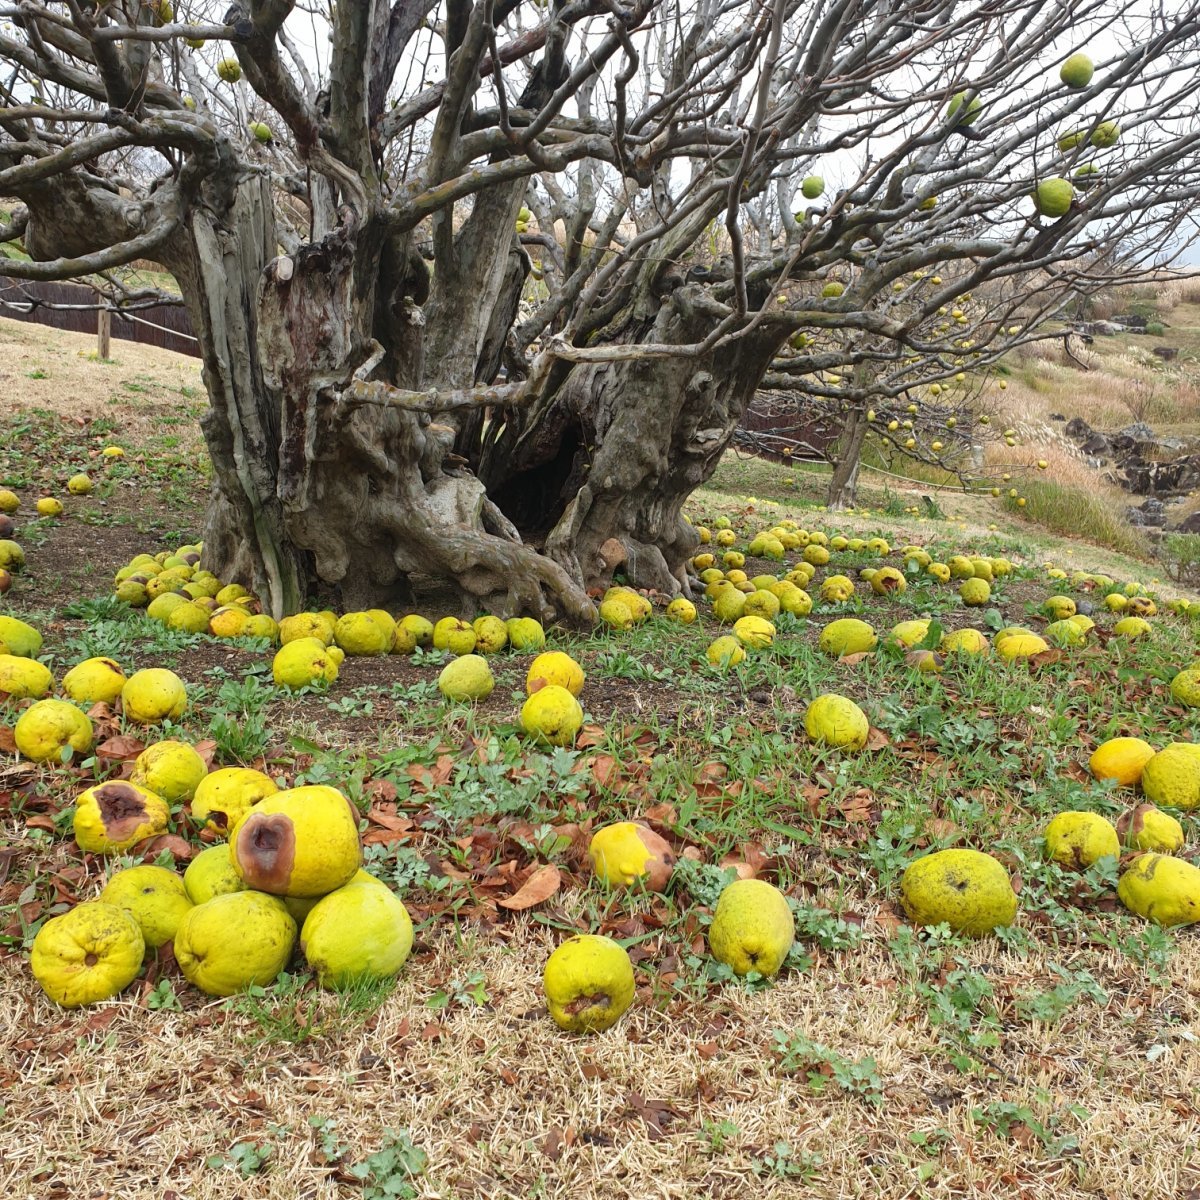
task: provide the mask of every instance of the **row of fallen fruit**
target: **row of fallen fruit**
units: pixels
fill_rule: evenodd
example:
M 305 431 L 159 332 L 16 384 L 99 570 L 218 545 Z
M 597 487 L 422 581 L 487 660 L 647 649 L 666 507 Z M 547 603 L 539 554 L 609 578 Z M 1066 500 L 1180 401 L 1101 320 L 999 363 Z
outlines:
M 145 955 L 170 943 L 184 977 L 205 994 L 223 996 L 270 982 L 287 966 L 297 946 L 322 987 L 336 988 L 397 975 L 412 949 L 414 932 L 405 904 L 384 883 L 362 870 L 357 810 L 339 790 L 320 784 L 279 791 L 271 780 L 249 769 L 230 768 L 203 777 L 193 790 L 198 800 L 206 784 L 212 794 L 205 804 L 192 804 L 229 833 L 229 842 L 211 846 L 194 859 L 182 877 L 161 866 L 141 865 L 114 872 L 99 896 L 45 922 L 33 940 L 31 971 L 50 999 L 70 1008 L 111 998 L 139 976 Z M 934 852 L 910 863 L 900 882 L 901 903 L 913 923 L 979 936 L 1015 922 L 1019 906 L 1008 873 L 996 857 L 960 847 Z M 629 1005 L 635 992 L 632 964 L 620 944 L 604 936 L 579 935 L 559 945 L 546 962 L 542 981 L 549 1011 L 560 1027 L 575 1031 L 607 1029 Z M 710 953 L 738 975 L 774 976 L 783 965 L 795 938 L 795 919 L 788 897 L 763 879 L 739 879 L 721 891 L 708 933 Z M 1138 854 L 1119 878 L 1118 895 L 1129 910 L 1166 927 L 1200 921 L 1200 868 L 1165 852 Z M 588 853 L 597 881 L 610 888 L 667 889 L 675 859 L 670 844 L 644 823 L 621 822 L 597 830 Z M 75 833 L 82 848 L 110 852 L 145 838 L 157 796 L 130 780 L 90 788 L 77 802 Z M 1047 856 L 1076 869 L 1121 852 L 1118 831 L 1094 813 L 1059 813 L 1043 831 Z M 1123 826 L 1132 845 L 1182 845 L 1182 832 L 1175 820 L 1144 805 L 1132 810 Z M 162 772 L 161 786 L 186 790 L 193 777 L 174 748 L 135 766 L 135 775 Z M 211 806 L 224 791 L 226 812 Z

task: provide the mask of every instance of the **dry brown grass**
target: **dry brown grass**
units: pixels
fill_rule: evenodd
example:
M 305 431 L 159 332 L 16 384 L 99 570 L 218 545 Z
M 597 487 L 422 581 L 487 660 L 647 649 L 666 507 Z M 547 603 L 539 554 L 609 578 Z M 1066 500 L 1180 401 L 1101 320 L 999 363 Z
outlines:
M 823 959 L 817 969 L 754 995 L 731 987 L 703 1005 L 655 998 L 647 976 L 634 1009 L 612 1031 L 587 1040 L 563 1036 L 540 1011 L 539 968 L 555 936 L 521 919 L 500 938 L 438 932 L 379 1013 L 362 1028 L 303 1045 L 253 1044 L 254 1026 L 216 1003 L 185 1014 L 154 1014 L 126 1001 L 66 1016 L 34 992 L 9 960 L 0 987 L 0 1056 L 5 1084 L 0 1181 L 13 1196 L 157 1198 L 175 1193 L 193 1200 L 344 1195 L 317 1156 L 309 1118 L 332 1118 L 353 1159 L 376 1149 L 388 1128 L 406 1127 L 431 1160 L 419 1196 L 572 1197 L 814 1196 L 819 1197 L 1184 1197 L 1200 1180 L 1193 1154 L 1198 1137 L 1196 1056 L 1183 1031 L 1200 1036 L 1200 960 L 1182 951 L 1167 986 L 1153 986 L 1121 956 L 1077 950 L 1071 967 L 1088 966 L 1113 994 L 1106 1012 L 1082 1007 L 1055 1026 L 1015 1025 L 990 1057 L 1011 1081 L 986 1068 L 967 1076 L 951 1068 L 923 1009 L 909 997 L 877 926 L 862 951 Z M 881 1109 L 831 1090 L 815 1096 L 803 1079 L 781 1075 L 770 1048 L 775 1029 L 798 1030 L 850 1058 L 874 1056 L 886 1099 Z M 1091 1115 L 1064 1118 L 1063 1130 L 1080 1138 L 1080 1154 L 1051 1159 L 1034 1140 L 1003 1138 L 972 1120 L 972 1110 L 997 1101 L 1027 1105 L 1043 1120 L 1075 1103 Z M 1046 959 L 1017 957 L 984 940 L 967 950 L 963 964 L 985 970 L 1001 995 L 1054 980 Z M 445 979 L 468 969 L 486 973 L 491 1006 L 431 1014 L 423 1002 Z M 247 1182 L 204 1161 L 246 1138 L 272 1145 L 273 1164 Z M 822 1159 L 807 1182 L 754 1171 L 780 1140 Z M 939 1132 L 945 1143 L 932 1178 L 918 1184 L 917 1168 L 928 1160 L 908 1135 Z M 705 1121 L 736 1125 L 725 1147 L 714 1153 L 702 1130 Z M 1166 1048 L 1153 1062 L 1145 1051 L 1156 1042 Z M 658 1108 L 661 1131 L 644 1117 Z
M 205 402 L 199 360 L 151 346 L 113 339 L 111 360 L 97 361 L 95 336 L 57 330 L 49 327 L 0 318 L 0 346 L 3 350 L 0 382 L 10 414 L 40 408 L 70 419 L 90 420 L 107 416 L 116 418 L 137 440 L 162 432 L 160 419 L 165 413 L 177 418 L 185 399 L 199 406 Z M 173 432 L 199 447 L 199 427 L 192 421 L 173 426 Z

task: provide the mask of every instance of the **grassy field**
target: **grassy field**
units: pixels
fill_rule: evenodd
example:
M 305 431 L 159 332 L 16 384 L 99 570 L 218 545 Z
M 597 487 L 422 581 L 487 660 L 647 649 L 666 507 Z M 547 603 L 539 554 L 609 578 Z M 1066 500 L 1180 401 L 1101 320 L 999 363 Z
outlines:
M 965 609 L 953 588 L 916 573 L 902 596 L 877 597 L 861 581 L 851 601 L 779 620 L 776 643 L 725 673 L 707 665 L 703 651 L 720 629 L 705 603 L 691 627 L 655 616 L 627 632 L 549 632 L 586 670 L 584 731 L 574 748 L 544 752 L 522 737 L 516 720 L 530 655 L 495 656 L 496 691 L 481 705 L 447 705 L 436 690 L 441 654 L 348 659 L 331 688 L 290 694 L 272 686 L 268 645 L 170 631 L 111 599 L 111 574 L 132 556 L 197 537 L 208 482 L 195 423 L 203 400 L 195 362 L 121 342 L 114 364 L 89 362 L 90 339 L 0 321 L 10 400 L 0 444 L 0 483 L 23 494 L 17 523 L 29 563 L 0 608 L 39 626 L 55 678 L 86 655 L 111 654 L 126 669 L 171 666 L 189 685 L 188 713 L 160 732 L 204 746 L 216 765 L 255 764 L 284 784 L 333 783 L 361 813 L 367 867 L 400 893 L 418 930 L 415 948 L 396 983 L 322 993 L 299 961 L 272 986 L 220 1001 L 192 989 L 166 951 L 117 1000 L 74 1012 L 55 1008 L 30 978 L 26 948 L 46 918 L 96 894 L 118 862 L 81 853 L 70 835 L 74 796 L 133 751 L 48 769 L 0 749 L 0 1182 L 13 1197 L 227 1200 L 232 1197 L 911 1197 L 1200 1198 L 1200 957 L 1195 929 L 1163 930 L 1123 911 L 1113 857 L 1079 872 L 1046 860 L 1040 833 L 1053 813 L 1081 808 L 1114 818 L 1138 796 L 1095 782 L 1085 767 L 1093 746 L 1116 734 L 1138 734 L 1157 746 L 1198 737 L 1196 713 L 1171 702 L 1168 681 L 1196 657 L 1196 626 L 1161 607 L 1145 640 L 1117 638 L 1095 591 L 1046 578 L 1045 562 L 1151 583 L 1151 562 L 1052 534 L 990 501 L 869 476 L 857 514 L 819 512 L 820 479 L 786 485 L 780 468 L 731 456 L 690 509 L 696 524 L 728 517 L 742 550 L 753 532 L 789 517 L 806 529 L 888 537 L 894 550 L 910 541 L 943 558 L 959 550 L 1013 559 L 986 608 Z M 1041 604 L 1058 589 L 1097 609 L 1088 643 L 1026 664 L 963 658 L 928 676 L 885 649 L 845 661 L 821 654 L 817 635 L 832 618 L 858 615 L 880 631 L 922 614 L 947 627 L 1045 626 Z M 977 940 L 910 925 L 899 902 L 899 876 L 917 856 L 950 845 L 991 851 L 1013 875 L 1021 912 L 1012 928 Z M 617 1026 L 595 1037 L 566 1036 L 547 1018 L 539 981 L 548 953 L 577 930 L 619 938 L 635 962 L 637 998 Z M 719 890 L 740 873 L 773 881 L 792 901 L 798 938 L 778 979 L 740 981 L 709 956 L 705 934 Z M 608 893 L 590 877 L 585 846 L 596 827 L 636 815 L 669 839 L 681 859 L 666 894 Z M 821 748 L 804 734 L 804 706 L 825 690 L 855 698 L 871 719 L 872 739 L 857 755 Z M 178 868 L 205 843 L 181 808 L 172 839 L 145 853 Z M 523 911 L 500 904 L 544 868 L 554 868 L 557 890 Z M 65 499 L 63 519 L 31 518 L 30 503 L 44 489 Z M 97 719 L 103 738 L 158 736 L 106 713 Z M 62 481 L 86 466 L 99 481 L 90 497 L 66 497 Z M 880 560 L 842 551 L 817 576 L 857 570 Z M 1188 857 L 1200 846 L 1200 816 L 1181 811 Z M 23 705 L 0 703 L 0 740 Z M 748 559 L 746 571 L 780 574 L 786 564 Z M 127 456 L 105 467 L 98 454 L 113 443 Z

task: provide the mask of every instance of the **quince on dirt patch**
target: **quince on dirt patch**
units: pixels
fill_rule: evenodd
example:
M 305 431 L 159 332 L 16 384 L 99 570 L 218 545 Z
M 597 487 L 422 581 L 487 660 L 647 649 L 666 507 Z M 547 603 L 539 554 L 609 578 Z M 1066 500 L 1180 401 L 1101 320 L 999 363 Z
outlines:
M 188 699 L 185 684 L 174 672 L 163 668 L 148 668 L 136 672 L 128 678 L 121 691 L 122 710 L 127 719 L 139 724 L 147 725 L 158 724 L 167 719 L 176 719 L 186 710 Z
M 1138 856 L 1120 878 L 1118 885 L 1118 896 L 1128 910 L 1163 927 L 1191 924 L 1200 921 L 1200 869 L 1188 861 L 1163 854 L 1147 853 Z
M 179 925 L 174 942 L 175 956 L 185 977 L 201 991 L 214 996 L 229 996 L 252 986 L 270 984 L 288 962 L 296 939 L 297 925 L 279 898 L 256 891 L 249 890 L 218 896 L 189 910 Z
M 61 1006 L 69 1008 L 100 1002 L 116 995 L 138 975 L 144 955 L 145 943 L 137 921 L 124 909 L 103 902 L 84 902 L 65 913 L 51 918 L 39 930 L 31 950 L 31 967 L 35 978 L 49 998 Z
M 315 684 L 329 684 L 335 681 L 338 675 L 338 657 L 320 637 L 304 636 L 285 642 L 274 656 L 272 667 L 272 675 L 276 685 L 296 690 Z
M 1184 831 L 1179 821 L 1151 804 L 1141 804 L 1122 814 L 1116 824 L 1116 830 L 1124 845 L 1145 851 L 1155 851 L 1173 855 L 1182 848 L 1185 841 Z
M 810 738 L 819 743 L 843 749 L 856 750 L 865 747 L 869 734 L 869 722 L 864 712 L 852 699 L 835 693 L 828 693 L 815 698 L 807 707 L 804 719 L 806 732 Z
M 714 958 L 727 965 L 737 974 L 743 976 L 753 972 L 765 977 L 776 975 L 794 942 L 795 928 L 793 915 L 786 899 L 779 890 L 763 880 L 747 879 L 732 882 L 720 894 L 709 931 L 709 945 Z
M 549 685 L 556 685 L 564 688 L 577 698 L 581 694 L 585 680 L 585 674 L 580 664 L 564 652 L 552 651 L 539 654 L 533 661 L 528 671 L 525 685 L 527 695 L 531 695 L 542 687 Z
M 916 924 L 928 926 L 946 923 L 955 931 L 973 935 L 986 935 L 996 927 L 1011 925 L 1017 914 L 1017 898 L 1007 871 L 994 857 L 976 850 L 958 848 L 939 851 L 916 860 L 907 867 L 901 881 L 901 901 L 906 913 Z
M 605 936 L 585 934 L 572 937 L 557 948 L 548 959 L 543 972 L 543 990 L 551 1017 L 562 1028 L 570 1032 L 599 1032 L 612 1026 L 632 1003 L 635 987 L 633 967 L 626 951 L 615 941 Z
M 78 707 L 66 701 L 46 699 L 37 701 L 22 713 L 16 723 L 13 736 L 18 750 L 26 757 L 36 761 L 60 760 L 75 754 L 82 754 L 91 748 L 93 740 L 93 728 L 90 720 Z
M 132 782 L 156 793 L 172 804 L 190 800 L 207 773 L 207 765 L 193 746 L 177 740 L 164 740 L 148 747 L 136 758 L 130 778 Z
M 245 885 L 235 869 L 230 857 L 228 844 L 223 843 L 205 848 L 190 863 L 184 873 L 183 880 L 188 897 L 194 905 L 200 905 L 217 896 L 246 890 Z
M 190 810 L 193 820 L 204 823 L 207 828 L 221 836 L 227 836 L 229 832 L 255 803 L 279 791 L 274 781 L 260 771 L 248 768 L 222 768 L 204 776 L 197 786 L 191 801 Z
M 367 876 L 364 882 L 356 878 L 317 901 L 303 923 L 301 947 L 321 986 L 331 988 L 345 987 L 360 979 L 381 979 L 396 976 L 412 950 L 413 926 L 404 904 L 386 885 Z
M 487 698 L 494 689 L 495 681 L 489 665 L 482 655 L 471 653 L 457 657 L 447 664 L 439 674 L 438 687 L 443 696 L 452 701 L 476 702 Z
M 588 850 L 593 872 L 600 881 L 612 888 L 626 888 L 641 882 L 649 891 L 664 891 L 671 876 L 676 857 L 669 843 L 645 824 L 638 822 L 617 822 L 601 828 L 591 838 Z
M 573 746 L 583 722 L 583 710 L 575 696 L 566 688 L 556 685 L 550 685 L 541 688 L 528 697 L 522 707 L 520 717 L 522 729 L 537 742 L 554 746 Z
M 193 905 L 182 878 L 173 871 L 154 865 L 139 865 L 114 874 L 100 895 L 100 900 L 122 909 L 130 914 L 138 924 L 147 947 L 157 949 L 174 938 L 180 922 Z
M 1117 857 L 1120 852 L 1120 842 L 1116 829 L 1103 816 L 1085 811 L 1068 811 L 1057 814 L 1048 824 L 1044 832 L 1045 849 L 1051 859 L 1063 865 L 1082 870 L 1104 857 Z
M 309 897 L 322 896 L 347 883 L 362 864 L 357 813 L 341 791 L 322 785 L 310 785 L 276 793 L 258 802 L 239 822 L 230 838 L 230 854 L 236 870 L 249 888 L 281 896 Z
M 109 854 L 125 850 L 148 838 L 158 836 L 166 831 L 170 813 L 169 806 L 161 797 L 129 781 L 112 781 L 87 789 L 76 798 L 73 826 L 75 839 L 80 848 L 87 852 Z
M 67 672 L 62 681 L 62 690 L 74 703 L 90 705 L 97 703 L 113 704 L 118 699 L 127 680 L 119 664 L 114 659 L 103 657 L 93 657 L 79 663 Z

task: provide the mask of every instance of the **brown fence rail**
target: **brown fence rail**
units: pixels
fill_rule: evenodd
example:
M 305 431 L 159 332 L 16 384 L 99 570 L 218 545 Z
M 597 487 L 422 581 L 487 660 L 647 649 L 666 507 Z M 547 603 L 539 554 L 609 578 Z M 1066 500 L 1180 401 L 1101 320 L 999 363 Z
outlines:
M 96 304 L 98 295 L 89 287 L 70 283 L 26 281 L 0 276 L 0 317 L 43 324 L 66 331 L 97 334 L 98 312 L 94 307 L 47 307 L 51 305 L 72 306 L 91 306 Z M 129 312 L 114 308 L 111 313 L 111 336 L 154 346 L 192 356 L 199 356 L 199 346 L 194 338 L 186 309 L 180 306 L 155 305 Z

